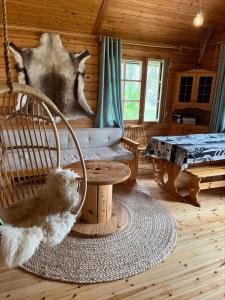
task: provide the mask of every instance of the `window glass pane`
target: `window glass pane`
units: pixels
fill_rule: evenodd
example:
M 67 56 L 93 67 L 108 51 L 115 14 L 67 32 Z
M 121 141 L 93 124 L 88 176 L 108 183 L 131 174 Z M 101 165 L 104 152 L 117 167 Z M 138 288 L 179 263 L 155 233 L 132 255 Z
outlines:
M 214 78 L 207 76 L 201 76 L 199 82 L 198 94 L 197 98 L 197 102 L 200 103 L 208 103 L 210 102 L 210 98 L 212 83 L 212 79 Z
M 122 98 L 123 102 L 124 120 L 139 120 L 140 94 L 141 96 L 141 82 L 142 66 L 142 62 L 137 60 L 138 61 L 132 60 L 134 61 L 128 60 L 123 60 L 121 64 L 121 73 L 122 79 L 121 84 Z
M 158 121 L 159 119 L 159 108 L 161 97 L 161 91 L 162 69 L 162 63 L 161 61 L 157 61 L 149 60 L 148 62 L 147 77 L 146 91 L 145 106 L 144 117 L 144 121 Z
M 188 103 L 191 101 L 192 89 L 193 81 L 193 77 L 191 76 L 182 76 L 180 82 L 179 100 L 179 102 Z
M 126 101 L 128 102 L 124 102 L 124 120 L 138 120 L 139 118 L 139 102 L 132 102 L 132 101 L 130 102 Z
M 121 85 L 121 94 L 123 100 L 124 97 L 124 82 L 122 80 Z
M 141 80 L 141 63 L 139 62 L 127 62 L 126 65 L 126 80 Z
M 125 91 L 124 100 L 140 100 L 140 96 L 141 84 L 140 82 L 125 82 Z
M 124 79 L 124 66 L 125 64 L 122 60 L 121 67 L 121 79 Z

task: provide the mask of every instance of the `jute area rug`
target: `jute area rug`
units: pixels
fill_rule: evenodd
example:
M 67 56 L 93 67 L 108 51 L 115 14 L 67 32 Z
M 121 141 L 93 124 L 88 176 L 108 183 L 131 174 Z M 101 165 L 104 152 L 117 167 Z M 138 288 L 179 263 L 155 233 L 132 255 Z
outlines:
M 43 245 L 39 249 L 33 257 L 21 268 L 27 271 L 46 278 L 68 282 L 81 283 L 94 283 L 111 281 L 121 279 L 144 271 L 159 263 L 169 255 L 176 242 L 176 226 L 174 218 L 160 201 L 151 199 L 149 196 L 141 192 L 132 192 L 122 189 L 116 188 L 113 193 L 113 201 L 117 201 L 125 207 L 129 213 L 129 226 L 121 232 L 102 238 L 83 238 L 67 236 L 61 244 L 53 248 L 49 248 Z

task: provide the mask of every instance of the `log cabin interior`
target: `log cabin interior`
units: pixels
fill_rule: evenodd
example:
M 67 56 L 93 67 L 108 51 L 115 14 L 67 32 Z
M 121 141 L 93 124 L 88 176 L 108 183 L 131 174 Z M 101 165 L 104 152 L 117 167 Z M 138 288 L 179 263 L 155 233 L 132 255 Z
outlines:
M 51 0 L 39 1 L 2 0 L 0 28 L 0 210 L 0 299 L 25 300 L 50 300 L 78 299 L 85 300 L 122 299 L 222 300 L 225 296 L 225 78 L 225 0 Z

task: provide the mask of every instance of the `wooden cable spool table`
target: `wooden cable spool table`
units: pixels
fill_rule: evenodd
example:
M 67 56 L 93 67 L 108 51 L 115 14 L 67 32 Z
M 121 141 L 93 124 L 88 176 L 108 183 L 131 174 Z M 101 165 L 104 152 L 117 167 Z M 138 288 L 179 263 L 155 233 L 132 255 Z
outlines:
M 128 179 L 131 173 L 130 168 L 124 164 L 113 161 L 87 161 L 85 162 L 87 173 L 87 194 L 80 218 L 78 222 L 73 228 L 72 232 L 84 236 L 103 236 L 117 232 L 119 232 L 128 226 L 128 212 L 124 207 L 112 201 L 112 195 L 113 185 L 120 183 Z M 79 163 L 74 163 L 66 167 L 79 174 L 83 174 Z

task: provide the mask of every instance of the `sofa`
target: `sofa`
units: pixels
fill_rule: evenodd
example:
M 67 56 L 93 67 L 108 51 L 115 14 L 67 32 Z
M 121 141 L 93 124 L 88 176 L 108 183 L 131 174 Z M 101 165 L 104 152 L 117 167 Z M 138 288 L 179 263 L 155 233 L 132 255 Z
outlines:
M 129 165 L 131 171 L 131 175 L 128 181 L 132 181 L 136 180 L 138 152 L 138 143 L 122 136 L 122 129 L 116 128 L 76 128 L 74 131 L 78 140 L 85 160 L 115 160 Z M 41 136 L 35 135 L 34 129 L 30 129 L 30 133 L 25 129 L 25 134 L 21 134 L 18 130 L 10 131 L 2 130 L 1 133 L 2 139 L 5 144 L 14 144 L 14 147 L 8 148 L 7 155 L 4 160 L 6 169 L 12 171 L 13 169 L 17 170 L 28 169 L 36 169 L 49 165 L 55 165 L 57 158 L 57 152 L 53 150 L 56 145 L 54 133 L 52 129 L 43 130 L 43 134 Z M 61 166 L 64 167 L 79 160 L 79 156 L 78 154 L 70 132 L 64 128 L 59 128 L 58 132 L 60 144 L 60 158 Z M 49 147 L 44 151 L 36 149 L 35 145 L 38 145 L 40 141 Z M 23 149 L 19 146 L 29 143 L 30 147 Z

